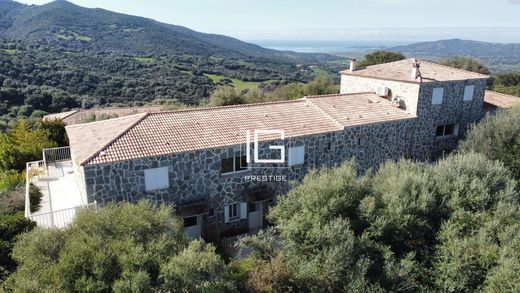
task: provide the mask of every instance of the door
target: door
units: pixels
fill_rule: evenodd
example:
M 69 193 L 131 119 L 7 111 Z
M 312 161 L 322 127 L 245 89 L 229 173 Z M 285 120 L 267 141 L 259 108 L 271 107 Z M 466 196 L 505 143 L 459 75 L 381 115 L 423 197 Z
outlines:
M 263 224 L 263 213 L 262 202 L 250 202 L 248 205 L 248 214 L 249 226 L 249 230 L 254 230 L 262 228 Z
M 199 216 L 194 216 L 192 217 L 188 217 L 184 218 L 184 225 L 185 231 L 191 240 L 192 239 L 197 239 L 201 237 L 202 218 Z

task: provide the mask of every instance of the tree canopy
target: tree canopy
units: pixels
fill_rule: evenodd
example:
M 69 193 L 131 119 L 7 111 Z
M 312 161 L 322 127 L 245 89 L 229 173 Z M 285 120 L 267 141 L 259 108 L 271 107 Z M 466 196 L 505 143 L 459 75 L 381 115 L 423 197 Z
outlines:
M 511 109 L 501 111 L 495 115 L 487 115 L 482 122 L 474 125 L 472 127 L 468 133 L 465 141 L 461 142 L 460 147 L 461 152 L 469 152 L 473 151 L 483 154 L 491 160 L 499 160 L 510 170 L 516 179 L 520 179 L 520 147 L 520 107 L 518 106 Z
M 519 262 L 518 254 L 513 253 L 517 237 L 506 239 L 515 228 L 520 217 L 518 188 L 509 171 L 498 162 L 491 161 L 479 154 L 469 154 L 451 156 L 433 165 L 404 161 L 386 163 L 379 170 L 360 177 L 353 162 L 344 163 L 341 167 L 312 172 L 272 209 L 269 215 L 279 236 L 277 240 L 266 238 L 267 233 L 245 241 L 248 246 L 261 251 L 254 258 L 255 266 L 264 269 L 250 269 L 248 285 L 260 290 L 288 291 L 293 290 L 328 292 L 390 291 L 394 292 L 507 290 L 516 287 L 515 283 L 518 278 L 512 265 Z M 501 282 L 509 277 L 516 281 Z
M 477 59 L 470 57 L 460 56 L 456 57 L 442 60 L 440 63 L 444 65 L 473 72 L 479 73 L 481 74 L 490 75 L 490 71 L 488 67 L 481 61 Z
M 365 55 L 364 58 L 363 63 L 362 61 L 361 66 L 368 66 L 386 63 L 403 60 L 406 59 L 404 55 L 398 52 L 394 52 L 384 51 L 379 50 L 369 54 Z
M 6 289 L 22 292 L 106 292 L 110 291 L 123 292 L 150 292 L 161 289 L 165 292 L 208 291 L 232 290 L 234 285 L 226 280 L 226 265 L 211 245 L 198 241 L 189 242 L 183 228 L 182 220 L 174 216 L 172 207 L 164 205 L 157 206 L 145 201 L 135 204 L 127 203 L 111 204 L 97 212 L 89 209 L 81 211 L 70 226 L 64 229 L 37 229 L 22 235 L 13 249 L 12 257 L 19 263 L 17 271 L 8 278 L 4 285 Z

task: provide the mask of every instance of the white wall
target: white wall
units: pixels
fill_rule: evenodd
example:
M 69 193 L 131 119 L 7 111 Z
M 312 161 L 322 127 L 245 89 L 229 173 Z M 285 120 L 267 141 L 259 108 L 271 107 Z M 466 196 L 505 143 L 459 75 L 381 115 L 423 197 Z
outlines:
M 341 84 L 340 93 L 345 94 L 369 92 L 376 92 L 378 87 L 385 86 L 389 88 L 393 98 L 399 96 L 405 101 L 406 106 L 406 110 L 415 115 L 417 114 L 417 106 L 418 102 L 420 85 L 418 84 L 393 81 L 364 77 L 345 75 L 341 75 Z

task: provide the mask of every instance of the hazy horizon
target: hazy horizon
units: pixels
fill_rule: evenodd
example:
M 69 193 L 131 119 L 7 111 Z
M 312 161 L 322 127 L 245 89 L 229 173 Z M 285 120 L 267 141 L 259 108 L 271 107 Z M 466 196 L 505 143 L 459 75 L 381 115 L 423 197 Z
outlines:
M 171 0 L 148 0 L 144 6 L 139 0 L 120 1 L 116 0 L 71 0 L 70 2 L 89 8 L 101 8 L 122 13 L 150 18 L 161 22 L 184 26 L 201 32 L 227 35 L 246 41 L 258 43 L 264 41 L 336 41 L 397 42 L 406 43 L 456 38 L 490 42 L 509 43 L 520 43 L 520 0 L 497 0 L 491 4 L 489 0 L 440 0 L 435 2 L 422 0 L 329 0 L 326 5 L 319 1 L 275 0 L 254 1 L 250 0 L 195 0 L 191 1 Z M 21 3 L 42 5 L 51 0 L 19 0 Z

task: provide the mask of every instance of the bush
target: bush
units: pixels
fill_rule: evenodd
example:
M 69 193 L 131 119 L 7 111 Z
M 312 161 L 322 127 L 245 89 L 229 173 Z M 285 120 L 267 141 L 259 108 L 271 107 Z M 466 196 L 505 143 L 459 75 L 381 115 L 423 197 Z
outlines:
M 479 60 L 471 57 L 457 56 L 457 57 L 441 60 L 440 64 L 456 68 L 465 70 L 482 74 L 486 75 L 490 75 L 490 71 L 489 71 L 488 67 Z
M 81 210 L 70 227 L 60 230 L 49 229 L 43 230 L 38 229 L 23 235 L 14 247 L 12 256 L 19 264 L 17 271 L 8 278 L 5 285 L 7 290 L 27 291 L 90 292 L 126 291 L 151 292 L 163 287 L 169 290 L 179 290 L 171 287 L 170 283 L 185 286 L 196 284 L 213 288 L 225 284 L 225 266 L 212 247 L 197 242 L 190 244 L 184 232 L 182 221 L 173 215 L 172 207 L 163 205 L 156 206 L 144 201 L 136 204 L 126 203 L 110 204 L 98 212 L 91 210 Z M 182 266 L 183 270 L 179 271 L 176 266 Z
M 258 236 L 244 239 L 243 244 L 254 250 L 252 261 L 256 263 L 246 273 L 250 276 L 246 285 L 258 291 L 367 291 L 416 292 L 506 290 L 515 291 L 519 277 L 516 263 L 520 263 L 520 239 L 515 233 L 520 227 L 520 196 L 517 184 L 507 169 L 499 162 L 489 160 L 484 155 L 470 152 L 450 156 L 434 164 L 418 163 L 404 160 L 384 164 L 378 171 L 359 176 L 354 162 L 348 162 L 337 168 L 312 171 L 270 210 L 268 217 L 279 232 L 277 239 L 279 250 L 271 250 L 269 238 Z M 506 281 L 508 277 L 515 281 Z
M 9 133 L 0 134 L 0 170 L 7 171 L 12 170 L 23 171 L 26 166 L 26 162 L 36 161 L 42 159 L 42 149 L 47 148 L 55 147 L 56 143 L 49 140 L 47 131 L 43 129 L 39 128 L 34 129 L 32 124 L 25 120 L 19 120 Z
M 386 63 L 403 60 L 406 57 L 402 54 L 397 52 L 379 51 L 378 51 L 371 53 L 364 56 L 364 59 L 360 66 L 369 66 Z
M 16 262 L 11 257 L 12 248 L 18 236 L 23 233 L 32 230 L 37 224 L 25 218 L 22 212 L 12 214 L 6 214 L 0 213 L 0 281 L 2 281 L 11 273 L 16 269 Z
M 499 160 L 510 170 L 516 179 L 520 179 L 520 147 L 520 107 L 514 107 L 514 108 L 502 111 L 493 116 L 488 116 L 480 123 L 473 126 L 470 130 L 465 141 L 461 142 L 460 147 L 460 152 L 465 153 L 473 151 L 484 155 L 491 160 Z

